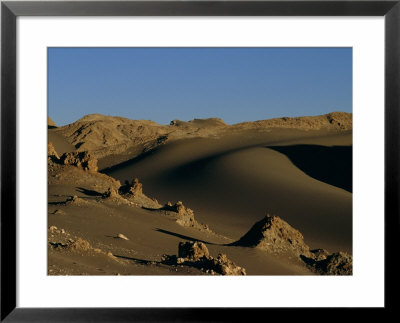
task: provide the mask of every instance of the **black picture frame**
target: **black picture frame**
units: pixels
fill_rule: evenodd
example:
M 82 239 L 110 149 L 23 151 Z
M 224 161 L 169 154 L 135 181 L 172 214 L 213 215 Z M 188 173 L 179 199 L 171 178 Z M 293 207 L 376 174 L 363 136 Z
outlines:
M 259 315 L 265 315 L 265 310 L 276 311 L 288 310 L 288 308 L 274 309 L 246 308 L 79 308 L 17 308 L 16 303 L 17 296 L 16 283 L 16 149 L 16 19 L 20 16 L 384 16 L 385 20 L 385 182 L 385 303 L 384 309 L 376 309 L 380 316 L 382 310 L 396 309 L 396 295 L 395 290 L 399 282 L 394 263 L 398 254 L 399 220 L 399 150 L 400 67 L 400 0 L 360 1 L 300 1 L 277 1 L 262 0 L 258 1 L 72 1 L 42 1 L 1 1 L 1 8 L 1 287 L 1 321 L 10 322 L 86 322 L 90 321 L 103 322 L 115 322 L 142 321 L 151 322 L 172 321 L 177 322 L 198 321 L 229 322 L 255 319 Z

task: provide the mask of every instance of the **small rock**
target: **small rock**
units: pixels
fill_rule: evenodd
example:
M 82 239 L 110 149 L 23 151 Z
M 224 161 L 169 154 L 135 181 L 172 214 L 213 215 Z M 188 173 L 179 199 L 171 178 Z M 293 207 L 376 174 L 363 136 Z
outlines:
M 54 211 L 53 214 L 61 215 L 65 215 L 66 213 L 62 210 L 58 209 Z
M 126 236 L 120 233 L 117 235 L 117 239 L 118 238 L 125 240 L 129 240 Z
M 73 242 L 71 242 L 71 244 L 69 247 L 74 250 L 81 251 L 87 251 L 91 249 L 91 246 L 89 242 L 81 238 L 77 238 L 77 240 Z

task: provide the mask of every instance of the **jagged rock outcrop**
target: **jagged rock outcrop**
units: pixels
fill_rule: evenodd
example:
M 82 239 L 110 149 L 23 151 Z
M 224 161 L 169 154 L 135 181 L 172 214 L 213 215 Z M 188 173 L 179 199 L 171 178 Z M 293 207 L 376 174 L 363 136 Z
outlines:
M 312 258 L 301 256 L 304 262 L 314 271 L 322 275 L 352 275 L 352 265 L 353 261 L 352 256 L 346 253 L 342 252 L 336 252 L 338 253 L 319 255 L 318 257 Z
M 139 182 L 138 178 L 135 178 L 132 183 L 131 187 L 129 189 L 129 193 L 135 196 L 143 195 L 143 185 Z
M 132 182 L 130 183 L 127 181 L 119 188 L 118 193 L 127 199 L 133 202 L 139 206 L 146 208 L 155 209 L 159 209 L 161 206 L 156 199 L 147 197 L 143 192 L 143 185 L 140 183 L 138 178 L 134 178 Z
M 177 266 L 178 265 L 195 267 L 209 274 L 232 275 L 246 275 L 245 269 L 237 265 L 233 262 L 224 254 L 219 254 L 216 259 L 210 255 L 208 249 L 204 243 L 196 241 L 191 241 L 187 242 L 180 242 L 178 246 L 178 257 L 175 255 L 163 255 L 161 263 Z
M 178 257 L 193 261 L 197 261 L 203 258 L 204 257 L 206 258 L 210 258 L 210 255 L 208 249 L 204 243 L 195 241 L 195 242 L 190 241 L 188 242 L 180 242 L 178 246 Z
M 228 259 L 226 254 L 225 254 L 220 253 L 216 259 L 212 259 L 212 264 L 208 270 L 212 273 L 212 271 L 219 273 L 223 275 L 246 275 L 246 270 L 243 268 L 236 265 L 235 263 Z
M 119 189 L 119 193 L 122 194 L 127 195 L 138 196 L 143 195 L 143 185 L 140 183 L 138 178 L 134 178 L 130 184 L 129 181 L 125 181 L 125 184 L 120 187 Z
M 59 158 L 59 157 L 56 150 L 55 149 L 54 144 L 53 146 L 52 142 L 48 142 L 48 157 L 52 159 L 53 160 L 58 160 Z
M 324 260 L 325 259 L 329 256 L 329 252 L 327 250 L 323 249 L 313 249 L 315 250 L 310 250 L 311 256 L 312 254 L 312 259 L 316 261 Z
M 60 163 L 66 165 L 70 165 L 78 167 L 91 172 L 97 172 L 98 170 L 98 162 L 96 158 L 91 154 L 87 151 L 82 151 L 84 152 L 68 152 L 63 154 L 60 158 Z
M 184 206 L 182 201 L 179 201 L 174 204 L 173 204 L 170 202 L 169 202 L 162 207 L 162 210 L 172 212 L 174 212 L 183 217 L 191 218 L 194 219 L 194 214 L 193 210 Z
M 65 126 L 57 128 L 57 133 L 63 135 L 69 143 L 75 146 L 78 151 L 90 151 L 99 159 L 109 155 L 115 155 L 123 153 L 133 147 L 139 147 L 144 148 L 147 144 L 151 145 L 161 136 L 167 135 L 169 131 L 168 126 L 161 125 L 149 120 L 135 120 L 119 117 L 106 116 L 99 114 L 92 114 L 83 117 L 75 122 Z
M 112 187 L 109 187 L 107 191 L 102 194 L 102 198 L 105 199 L 109 198 L 113 199 L 115 198 L 119 198 L 120 196 L 117 189 L 116 189 Z
M 57 250 L 74 251 L 82 252 L 83 251 L 88 251 L 92 249 L 91 245 L 88 241 L 81 238 L 77 236 L 74 240 L 70 234 L 63 229 L 59 229 L 55 226 L 51 226 L 48 230 L 48 242 L 51 247 Z
M 163 212 L 167 215 L 175 219 L 177 223 L 183 226 L 196 228 L 203 231 L 212 232 L 209 228 L 207 224 L 202 224 L 196 221 L 194 215 L 194 211 L 187 207 L 186 208 L 180 200 L 173 205 L 170 201 L 158 210 Z
M 289 225 L 288 223 L 277 216 L 270 216 L 268 213 L 263 219 L 253 225 L 253 227 L 242 237 L 237 241 L 231 244 L 236 246 L 253 247 L 261 248 L 276 253 L 290 251 L 288 252 L 293 252 L 298 255 L 303 254 L 309 255 L 309 247 L 305 244 L 303 236 L 300 232 Z

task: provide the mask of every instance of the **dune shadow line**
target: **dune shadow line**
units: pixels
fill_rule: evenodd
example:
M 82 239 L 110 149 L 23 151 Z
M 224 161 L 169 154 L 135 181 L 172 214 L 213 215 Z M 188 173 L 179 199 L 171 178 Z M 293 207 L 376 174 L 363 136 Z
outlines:
M 191 237 L 173 232 L 166 230 L 158 228 L 154 229 L 154 230 L 162 233 L 177 237 L 181 239 L 192 241 L 196 241 L 201 242 L 205 244 L 212 245 L 220 245 L 218 244 L 217 244 L 209 242 L 199 239 Z M 221 245 L 223 245 L 222 243 Z
M 287 156 L 292 162 L 296 166 L 305 173 L 311 177 L 320 181 L 343 189 L 349 192 L 352 192 L 352 146 L 332 146 L 332 147 L 316 145 L 293 145 L 291 146 L 268 146 L 265 147 L 277 151 Z
M 115 257 L 136 262 L 137 263 L 144 265 L 159 264 L 161 264 L 161 262 L 157 261 L 153 261 L 141 259 L 119 255 L 114 254 Z
M 76 190 L 79 192 L 84 194 L 88 196 L 102 196 L 102 193 L 96 192 L 98 191 L 90 190 L 86 189 L 82 187 L 76 187 Z

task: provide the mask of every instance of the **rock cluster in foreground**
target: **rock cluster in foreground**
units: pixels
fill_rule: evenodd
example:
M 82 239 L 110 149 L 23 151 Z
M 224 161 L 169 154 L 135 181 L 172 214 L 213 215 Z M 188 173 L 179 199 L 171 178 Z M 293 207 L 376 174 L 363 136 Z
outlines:
M 306 263 L 311 270 L 322 275 L 352 275 L 352 256 L 342 252 L 335 253 L 331 254 L 327 251 L 323 249 L 310 250 L 309 246 L 305 243 L 303 235 L 278 216 L 271 216 L 267 214 L 263 219 L 255 223 L 247 233 L 237 241 L 231 244 L 232 246 L 253 247 L 257 247 L 272 253 L 276 253 L 289 252 L 293 253 Z
M 219 254 L 217 258 L 212 257 L 209 253 L 208 249 L 204 243 L 195 241 L 195 242 L 190 241 L 188 242 L 180 242 L 178 248 L 178 256 L 174 255 L 163 255 L 162 259 L 162 263 L 169 265 L 178 265 L 195 267 L 207 273 L 225 275 L 246 275 L 245 269 L 236 265 L 235 263 L 228 259 L 225 254 Z
M 353 261 L 352 256 L 347 254 L 343 252 L 338 252 L 331 254 L 325 254 L 324 256 L 316 258 L 301 256 L 301 259 L 314 271 L 319 274 L 324 275 L 352 275 L 352 265 Z

